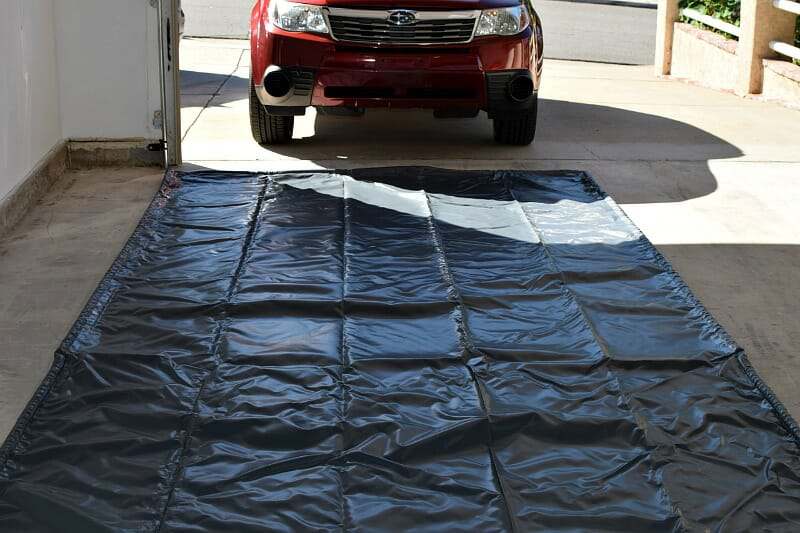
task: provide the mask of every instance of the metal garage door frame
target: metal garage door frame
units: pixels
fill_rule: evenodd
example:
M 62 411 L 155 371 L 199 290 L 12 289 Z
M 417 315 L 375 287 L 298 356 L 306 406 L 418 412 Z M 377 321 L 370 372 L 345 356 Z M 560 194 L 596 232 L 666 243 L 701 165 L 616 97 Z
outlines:
M 180 34 L 180 0 L 151 0 L 151 5 L 159 10 L 159 34 L 160 38 L 159 47 L 162 108 L 163 112 L 162 120 L 163 138 L 165 142 L 165 163 L 167 167 L 182 165 L 181 136 L 180 98 L 180 67 L 179 56 Z

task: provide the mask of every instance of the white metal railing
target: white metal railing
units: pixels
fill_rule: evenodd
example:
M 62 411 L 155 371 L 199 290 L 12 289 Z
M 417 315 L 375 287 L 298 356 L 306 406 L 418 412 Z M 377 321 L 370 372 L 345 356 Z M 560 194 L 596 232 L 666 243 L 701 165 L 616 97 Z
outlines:
M 794 46 L 788 43 L 773 40 L 769 44 L 770 49 L 780 54 L 791 58 L 800 62 L 800 48 Z M 789 0 L 773 0 L 773 6 L 778 9 L 800 15 L 800 3 Z
M 788 0 L 773 0 L 773 6 L 778 9 L 779 9 L 800 15 L 800 3 L 794 1 Z
M 782 55 L 787 56 L 796 60 L 800 61 L 800 48 L 794 46 L 787 43 L 776 41 L 771 41 L 769 44 L 770 49 Z
M 740 28 L 736 25 L 725 22 L 721 20 L 702 13 L 696 10 L 688 8 L 684 8 L 680 12 L 683 16 L 734 36 L 739 37 L 741 32 Z

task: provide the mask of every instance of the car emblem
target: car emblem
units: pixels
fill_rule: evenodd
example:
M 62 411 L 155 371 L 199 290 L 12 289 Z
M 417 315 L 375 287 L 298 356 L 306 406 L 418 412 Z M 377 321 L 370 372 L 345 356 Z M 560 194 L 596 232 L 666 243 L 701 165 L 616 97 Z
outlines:
M 399 26 L 403 26 L 410 25 L 416 23 L 416 16 L 414 11 L 404 10 L 394 10 L 396 11 L 391 11 L 387 19 L 388 23 L 392 25 Z

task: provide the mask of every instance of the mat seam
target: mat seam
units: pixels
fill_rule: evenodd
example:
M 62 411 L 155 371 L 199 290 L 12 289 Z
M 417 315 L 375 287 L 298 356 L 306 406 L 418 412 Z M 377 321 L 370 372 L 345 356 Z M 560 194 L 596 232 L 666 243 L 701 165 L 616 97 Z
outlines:
M 561 286 L 575 304 L 583 320 L 587 326 L 595 342 L 600 349 L 607 362 L 613 361 L 607 347 L 599 335 L 593 322 L 586 313 L 578 297 L 571 288 L 563 272 L 558 268 L 558 264 L 549 249 L 540 231 L 536 225 L 513 192 L 507 173 L 504 177 L 507 189 L 529 226 L 536 236 L 554 271 L 561 280 Z M 641 426 L 631 405 L 629 395 L 623 389 L 615 372 L 608 365 L 607 370 L 612 380 L 624 400 L 624 406 L 634 424 L 642 433 L 644 448 L 648 455 L 648 461 L 650 469 L 666 497 L 669 511 L 675 515 L 679 525 L 683 531 L 690 531 L 685 522 L 680 507 L 674 504 L 668 488 L 656 473 L 656 467 L 653 452 L 658 450 L 658 445 L 652 446 L 651 450 L 647 449 L 647 433 L 645 428 Z M 601 195 L 599 188 L 593 189 L 587 189 L 587 193 L 594 195 L 599 199 Z
M 667 274 L 674 289 L 680 291 L 690 307 L 699 311 L 700 319 L 704 326 L 711 325 L 710 334 L 717 336 L 731 348 L 732 352 L 726 359 L 737 358 L 740 362 L 745 373 L 753 385 L 768 403 L 779 422 L 800 452 L 800 427 L 793 417 L 752 365 L 745 351 L 707 309 L 667 259 L 615 201 L 611 205 L 616 212 L 635 229 L 638 235 L 640 247 L 649 253 L 657 265 Z M 585 179 L 602 199 L 609 197 L 589 174 L 584 173 Z
M 333 172 L 333 176 L 340 176 L 342 184 L 342 243 L 341 247 L 342 261 L 342 285 L 341 310 L 342 316 L 339 370 L 338 379 L 342 395 L 339 407 L 343 448 L 340 453 L 340 457 L 344 454 L 348 444 L 344 436 L 349 407 L 349 401 L 347 397 L 347 388 L 344 377 L 346 370 L 350 365 L 349 356 L 349 348 L 346 337 L 346 331 L 347 317 L 346 313 L 347 281 L 349 270 L 346 251 L 349 232 L 350 217 L 348 205 L 345 176 Z M 349 521 L 349 506 L 346 499 L 343 477 L 341 467 L 338 463 L 335 467 L 338 482 L 337 486 L 340 496 L 339 506 L 342 530 L 346 532 L 350 530 Z
M 440 266 L 443 277 L 449 288 L 459 315 L 455 320 L 459 334 L 459 343 L 463 349 L 481 356 L 487 362 L 487 356 L 475 347 L 466 323 L 466 307 L 449 266 L 442 238 L 436 223 L 429 194 L 423 187 L 421 191 L 425 198 L 429 214 L 428 223 L 435 250 L 441 258 Z M 480 406 L 485 415 L 489 437 L 487 447 L 493 475 L 497 482 L 499 494 L 502 499 L 511 530 L 515 532 L 519 530 L 507 493 L 498 465 L 498 461 L 493 448 L 494 439 L 490 414 L 486 406 L 485 393 L 472 367 L 462 358 L 461 360 L 475 385 Z
M 191 443 L 198 419 L 200 403 L 204 392 L 209 384 L 216 376 L 223 361 L 220 357 L 219 352 L 223 335 L 230 321 L 228 314 L 228 309 L 237 290 L 238 283 L 250 253 L 253 239 L 261 219 L 260 213 L 268 190 L 273 181 L 268 177 L 261 175 L 265 178 L 254 207 L 247 234 L 245 235 L 239 262 L 227 290 L 212 345 L 212 357 L 215 361 L 214 367 L 207 372 L 202 381 L 194 400 L 192 409 L 176 465 L 167 482 L 166 500 L 154 528 L 155 533 L 161 532 L 178 486 L 185 470 L 185 459 Z

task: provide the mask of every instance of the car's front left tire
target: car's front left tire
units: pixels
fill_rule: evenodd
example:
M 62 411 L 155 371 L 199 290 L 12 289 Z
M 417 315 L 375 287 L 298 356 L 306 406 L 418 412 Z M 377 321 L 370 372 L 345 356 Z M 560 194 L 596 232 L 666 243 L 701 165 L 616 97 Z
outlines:
M 263 104 L 258 99 L 253 81 L 251 79 L 249 100 L 251 129 L 254 140 L 260 145 L 264 146 L 287 143 L 292 140 L 294 124 L 294 116 L 286 116 L 270 115 Z

